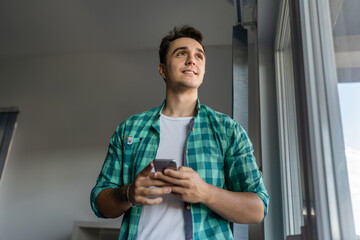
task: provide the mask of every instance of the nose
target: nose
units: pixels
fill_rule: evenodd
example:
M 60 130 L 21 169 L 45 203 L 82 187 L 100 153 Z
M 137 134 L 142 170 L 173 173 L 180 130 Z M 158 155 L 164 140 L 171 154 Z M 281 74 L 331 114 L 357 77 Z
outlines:
M 187 60 L 186 61 L 186 65 L 195 65 L 195 57 L 191 54 L 189 54 Z

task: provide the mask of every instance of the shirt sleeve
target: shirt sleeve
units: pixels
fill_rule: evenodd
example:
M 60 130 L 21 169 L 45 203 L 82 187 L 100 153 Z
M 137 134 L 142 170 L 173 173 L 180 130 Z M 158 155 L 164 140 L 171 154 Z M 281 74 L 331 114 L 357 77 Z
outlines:
M 269 196 L 266 189 L 263 181 L 262 174 L 259 170 L 257 165 L 256 160 L 253 154 L 253 147 L 251 142 L 245 130 L 238 124 L 235 121 L 233 128 L 228 130 L 228 133 L 230 144 L 226 153 L 225 159 L 226 165 L 228 169 L 227 178 L 227 186 L 230 191 L 241 192 L 252 192 L 260 197 L 264 204 L 264 218 L 266 217 L 268 210 Z
M 97 207 L 97 198 L 101 191 L 108 188 L 116 188 L 122 186 L 123 184 L 121 176 L 122 176 L 122 157 L 123 155 L 121 138 L 120 138 L 117 130 L 111 138 L 107 154 L 100 173 L 97 179 L 96 184 L 92 190 L 90 196 L 90 202 L 92 209 L 97 216 L 101 218 L 105 218 L 99 211 Z

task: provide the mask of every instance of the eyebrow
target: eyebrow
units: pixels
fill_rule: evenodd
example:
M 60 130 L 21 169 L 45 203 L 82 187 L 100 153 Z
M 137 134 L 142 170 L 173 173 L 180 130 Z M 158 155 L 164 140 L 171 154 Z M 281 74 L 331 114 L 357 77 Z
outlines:
M 179 47 L 174 50 L 172 54 L 173 54 L 179 50 L 188 50 L 189 48 L 185 46 L 183 47 Z M 202 49 L 198 48 L 196 48 L 196 50 L 204 55 L 205 55 L 205 53 Z

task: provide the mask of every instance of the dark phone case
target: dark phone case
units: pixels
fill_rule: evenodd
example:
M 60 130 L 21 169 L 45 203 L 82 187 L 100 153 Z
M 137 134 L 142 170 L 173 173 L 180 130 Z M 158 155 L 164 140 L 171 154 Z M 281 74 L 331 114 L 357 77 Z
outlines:
M 172 159 L 155 159 L 154 162 L 155 171 L 159 171 L 162 172 L 166 169 L 178 170 L 177 169 L 176 161 Z

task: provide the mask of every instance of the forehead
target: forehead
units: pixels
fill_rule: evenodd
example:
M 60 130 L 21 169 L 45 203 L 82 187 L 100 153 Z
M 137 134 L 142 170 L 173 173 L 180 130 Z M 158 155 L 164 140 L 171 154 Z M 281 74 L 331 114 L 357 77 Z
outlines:
M 168 53 L 172 53 L 175 49 L 183 47 L 187 47 L 187 48 L 196 50 L 197 49 L 201 49 L 203 52 L 204 50 L 202 46 L 199 42 L 194 39 L 190 38 L 178 38 L 170 43 Z

